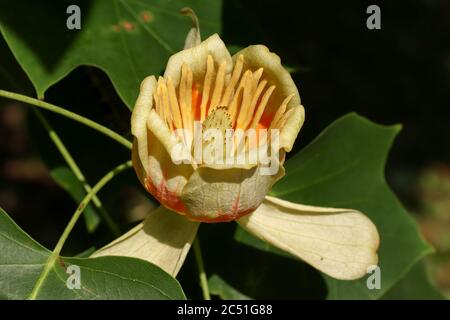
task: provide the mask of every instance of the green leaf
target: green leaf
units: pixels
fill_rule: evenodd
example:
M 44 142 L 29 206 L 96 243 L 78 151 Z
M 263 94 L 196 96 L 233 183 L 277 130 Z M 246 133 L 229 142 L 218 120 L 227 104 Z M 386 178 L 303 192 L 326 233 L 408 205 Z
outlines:
M 136 99 L 141 81 L 148 75 L 160 74 L 167 62 L 169 56 L 183 48 L 185 38 L 191 26 L 190 19 L 179 14 L 182 7 L 190 7 L 195 10 L 199 18 L 203 38 L 220 31 L 221 0 L 182 0 L 178 1 L 156 0 L 134 0 L 48 1 L 5 0 L 0 2 L 0 29 L 14 55 L 32 82 L 40 99 L 44 96 L 45 91 L 79 65 L 88 65 L 95 66 L 106 72 L 123 101 L 131 110 Z M 66 26 L 66 20 L 70 15 L 65 12 L 70 4 L 77 4 L 81 10 L 81 30 L 69 30 Z
M 382 299 L 387 300 L 440 300 L 444 299 L 443 295 L 431 284 L 426 271 L 424 261 L 421 261 L 412 267 L 406 276 L 402 279 L 383 296 Z
M 365 283 L 366 277 L 356 281 L 340 281 L 324 275 L 327 285 L 329 299 L 376 299 L 380 297 L 404 276 L 412 266 L 432 249 L 421 236 L 416 224 L 389 188 L 384 177 L 384 168 L 388 152 L 396 135 L 401 130 L 399 126 L 381 126 L 355 114 L 349 114 L 337 120 L 327 128 L 310 144 L 286 162 L 286 176 L 274 186 L 271 195 L 294 202 L 311 205 L 331 207 L 352 208 L 362 211 L 375 223 L 380 234 L 381 244 L 379 251 L 379 264 L 382 274 L 380 290 L 368 290 Z M 273 250 L 258 240 L 248 240 L 244 242 L 262 250 Z M 238 232 L 234 237 L 241 242 L 245 235 Z
M 213 274 L 208 280 L 208 284 L 210 292 L 214 295 L 218 295 L 221 299 L 226 300 L 250 300 L 251 298 L 243 294 L 231 286 L 225 281 L 217 275 Z
M 37 299 L 186 299 L 178 282 L 158 267 L 139 259 L 120 257 L 107 257 L 87 259 L 58 257 L 57 263 L 53 264 L 47 277 L 42 279 L 42 285 L 37 294 Z M 51 255 L 51 252 L 36 242 L 17 226 L 14 221 L 0 208 L 0 298 L 7 299 L 26 299 L 32 291 Z M 67 283 L 70 276 L 74 274 L 69 266 L 78 266 L 80 271 L 80 289 L 69 289 Z
M 76 203 L 80 203 L 86 195 L 86 193 L 82 183 L 78 180 L 73 172 L 67 167 L 59 167 L 52 169 L 51 174 L 56 183 L 64 189 L 73 199 Z M 93 205 L 89 204 L 84 210 L 83 215 L 87 230 L 91 232 L 95 231 L 97 227 L 100 222 L 100 219 Z
M 26 75 L 16 61 L 2 36 L 0 38 L 0 88 L 6 90 L 10 90 L 23 93 L 24 94 L 30 94 L 33 90 L 32 85 Z M 7 101 L 10 102 L 10 100 L 3 100 L 5 99 L 0 97 L 0 103 L 3 104 L 3 101 Z

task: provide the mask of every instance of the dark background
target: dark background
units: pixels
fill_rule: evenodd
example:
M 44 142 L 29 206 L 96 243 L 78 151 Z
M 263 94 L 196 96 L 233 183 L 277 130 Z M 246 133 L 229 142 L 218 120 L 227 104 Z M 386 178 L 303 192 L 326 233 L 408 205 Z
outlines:
M 293 70 L 292 75 L 299 88 L 307 119 L 292 154 L 313 139 L 318 133 L 339 116 L 354 111 L 380 124 L 402 124 L 403 128 L 392 149 L 386 170 L 387 180 L 402 201 L 418 220 L 425 236 L 437 249 L 438 255 L 431 259 L 429 268 L 439 286 L 448 291 L 450 287 L 450 142 L 450 0 L 380 1 L 308 1 L 224 0 L 222 38 L 234 49 L 261 42 L 282 57 L 282 62 Z M 76 206 L 73 200 L 51 180 L 46 164 L 57 161 L 53 146 L 31 112 L 17 104 L 1 100 L 0 117 L 0 205 L 13 216 L 16 222 L 40 242 L 49 247 L 53 246 Z M 101 121 L 116 131 L 129 136 L 129 112 L 117 96 L 105 74 L 91 67 L 80 67 L 73 71 L 68 77 L 49 89 L 46 99 L 60 105 L 72 105 L 74 111 Z M 129 155 L 106 139 L 90 132 L 81 132 L 79 125 L 49 114 L 49 122 L 65 128 L 64 142 L 80 146 L 73 154 L 93 183 L 103 172 L 102 163 L 112 157 L 126 159 Z M 132 217 L 119 213 L 129 211 L 142 195 L 133 173 L 129 172 L 109 187 L 115 195 L 104 201 L 124 227 L 142 215 L 138 212 Z M 82 252 L 91 241 L 101 241 L 108 236 L 104 226 L 91 236 L 80 223 L 66 251 L 70 253 Z M 381 30 L 367 30 L 366 25 L 366 7 L 371 4 L 378 4 L 381 9 Z M 181 275 L 189 282 L 190 261 Z M 86 101 L 99 107 L 88 111 L 84 108 Z M 312 295 L 321 297 L 323 288 L 316 288 Z M 134 187 L 118 188 L 124 180 Z M 233 233 L 227 227 L 217 226 L 225 233 Z M 97 157 L 99 145 L 103 150 Z

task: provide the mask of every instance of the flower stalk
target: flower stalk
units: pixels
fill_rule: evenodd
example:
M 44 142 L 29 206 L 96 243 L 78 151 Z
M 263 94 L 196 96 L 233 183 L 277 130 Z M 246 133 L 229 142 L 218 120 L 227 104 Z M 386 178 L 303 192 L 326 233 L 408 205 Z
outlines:
M 52 253 L 49 257 L 37 281 L 28 298 L 30 300 L 35 300 L 37 297 L 41 288 L 44 283 L 44 281 L 47 277 L 57 261 L 60 255 L 62 249 L 66 241 L 76 224 L 76 223 L 86 207 L 95 195 L 111 180 L 120 173 L 132 166 L 131 161 L 127 161 L 127 162 L 118 166 L 109 172 L 101 179 L 99 181 L 85 197 L 80 203 L 59 239 Z
M 194 241 L 193 246 L 195 256 L 199 274 L 199 280 L 203 295 L 204 300 L 211 300 L 208 283 L 207 277 L 204 266 L 203 261 L 202 254 L 198 234 Z
M 69 167 L 72 171 L 78 180 L 82 183 L 83 187 L 88 194 L 91 190 L 92 192 L 92 187 L 88 183 L 83 173 L 62 141 L 59 136 L 54 130 L 49 123 L 38 109 L 33 109 L 37 117 L 40 121 L 46 130 L 50 138 L 53 142 L 59 151 Z M 118 226 L 110 216 L 103 206 L 101 200 L 95 194 L 93 198 L 93 203 L 98 210 L 106 224 L 112 233 L 116 237 L 120 236 L 120 230 Z

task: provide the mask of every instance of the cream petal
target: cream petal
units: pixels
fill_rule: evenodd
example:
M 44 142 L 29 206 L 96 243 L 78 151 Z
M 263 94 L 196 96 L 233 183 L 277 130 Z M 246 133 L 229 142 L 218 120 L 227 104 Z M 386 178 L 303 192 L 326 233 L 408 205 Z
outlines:
M 241 226 L 259 238 L 300 258 L 321 271 L 337 279 L 348 280 L 358 279 L 365 275 L 369 266 L 377 264 L 378 260 L 376 252 L 379 246 L 379 236 L 375 225 L 361 212 L 351 209 L 323 208 L 298 204 L 272 197 L 267 196 L 262 205 L 251 214 L 237 220 Z
M 216 63 L 226 62 L 226 73 L 231 73 L 232 63 L 231 57 L 225 45 L 218 35 L 214 34 L 202 42 L 197 46 L 183 50 L 171 56 L 167 64 L 164 75 L 165 79 L 171 78 L 175 87 L 179 85 L 181 73 L 180 71 L 184 63 L 188 65 L 192 72 L 194 81 L 202 80 L 206 72 L 206 66 L 207 56 L 210 54 Z
M 283 67 L 279 56 L 269 50 L 266 46 L 260 45 L 252 45 L 240 51 L 232 57 L 234 62 L 240 54 L 244 56 L 244 69 L 248 69 L 256 70 L 260 68 L 264 68 L 264 73 L 263 77 L 276 86 L 276 88 L 273 92 L 269 102 L 266 108 L 266 112 L 274 115 L 286 97 L 293 95 L 287 106 L 287 110 L 295 108 L 291 115 L 287 120 L 285 125 L 280 132 L 280 147 L 287 151 L 291 150 L 295 140 L 303 124 L 305 117 L 305 113 L 304 108 L 301 104 L 300 97 L 297 87 L 288 71 Z
M 171 154 L 175 147 L 180 141 L 177 140 L 165 123 L 157 113 L 154 109 L 149 112 L 147 119 L 147 127 L 154 135 L 158 142 L 162 144 L 164 148 L 169 155 Z M 151 143 L 155 143 L 152 140 Z
M 172 153 L 176 146 L 184 147 L 183 143 L 179 140 L 177 140 L 165 123 L 152 107 L 152 94 L 147 94 L 155 89 L 156 81 L 155 77 L 148 77 L 143 82 L 141 88 L 141 92 L 132 115 L 132 132 L 135 137 L 132 152 L 132 159 L 134 168 L 139 179 L 143 186 L 162 202 L 173 210 L 181 210 L 175 202 L 177 202 L 176 196 L 180 193 L 194 169 L 190 160 L 190 154 L 186 152 L 187 156 L 178 158 L 176 163 L 172 157 Z M 162 197 L 169 195 L 169 201 L 173 203 L 166 203 Z M 155 190 L 159 194 L 155 194 L 151 190 Z
M 147 133 L 149 141 L 148 146 L 148 161 L 146 165 L 148 173 L 144 182 L 144 187 L 162 204 L 171 209 L 180 213 L 184 213 L 184 207 L 179 197 L 183 188 L 192 174 L 194 170 L 191 162 L 187 163 L 175 162 L 172 156 L 172 152 L 177 145 L 184 145 L 174 137 L 165 123 L 153 109 L 149 114 L 147 123 L 148 131 Z
M 282 128 L 280 130 L 280 137 L 279 135 L 280 143 L 280 148 L 283 148 L 285 151 L 290 152 L 297 137 L 304 122 L 305 118 L 305 112 L 304 108 L 301 104 L 300 106 L 293 107 L 293 111 Z
M 153 212 L 141 223 L 120 237 L 101 249 L 94 253 L 91 257 L 110 256 L 122 256 L 133 257 L 145 260 L 158 266 L 171 275 L 175 277 L 183 264 L 187 254 L 195 237 L 199 223 L 190 221 L 183 217 L 161 206 Z
M 148 76 L 142 82 L 140 88 L 140 92 L 132 113 L 131 120 L 131 131 L 135 138 L 133 146 L 137 144 L 135 153 L 139 156 L 133 160 L 136 164 L 139 159 L 146 174 L 147 172 L 147 165 L 148 159 L 147 144 L 148 140 L 147 133 L 147 119 L 153 105 L 153 93 L 157 84 L 156 78 L 153 76 Z
M 254 210 L 259 206 L 274 183 L 284 175 L 284 169 L 280 164 L 277 170 L 273 175 L 265 175 L 261 174 L 261 166 L 256 166 L 249 169 L 241 168 L 215 169 L 208 167 L 200 167 L 194 172 L 185 186 L 181 194 L 181 198 L 186 210 L 186 214 L 190 219 L 207 222 L 231 221 Z
M 141 159 L 139 156 L 137 137 L 133 139 L 132 150 L 132 154 L 131 156 L 132 160 L 132 164 L 138 178 L 142 185 L 145 186 L 145 180 L 147 176 L 146 169 L 143 164 Z M 148 154 L 147 156 L 147 164 L 148 162 Z

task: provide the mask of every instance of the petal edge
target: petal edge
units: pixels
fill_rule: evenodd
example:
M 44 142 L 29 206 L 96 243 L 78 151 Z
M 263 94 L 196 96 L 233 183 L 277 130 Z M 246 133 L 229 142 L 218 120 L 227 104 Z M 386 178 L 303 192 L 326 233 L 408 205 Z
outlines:
M 255 212 L 238 220 L 239 224 L 245 229 L 261 239 L 303 260 L 319 270 L 337 279 L 346 280 L 354 280 L 362 277 L 368 272 L 367 268 L 372 265 L 376 265 L 378 261 L 377 251 L 379 244 L 379 236 L 375 225 L 364 215 L 358 211 L 350 209 L 323 208 L 298 204 L 268 196 L 262 204 Z
M 123 235 L 104 247 L 95 252 L 91 257 L 108 256 L 124 256 L 133 257 L 145 260 L 156 265 L 174 277 L 177 275 L 186 257 L 198 229 L 199 223 L 192 222 L 181 216 L 161 206 L 153 212 L 141 223 Z

